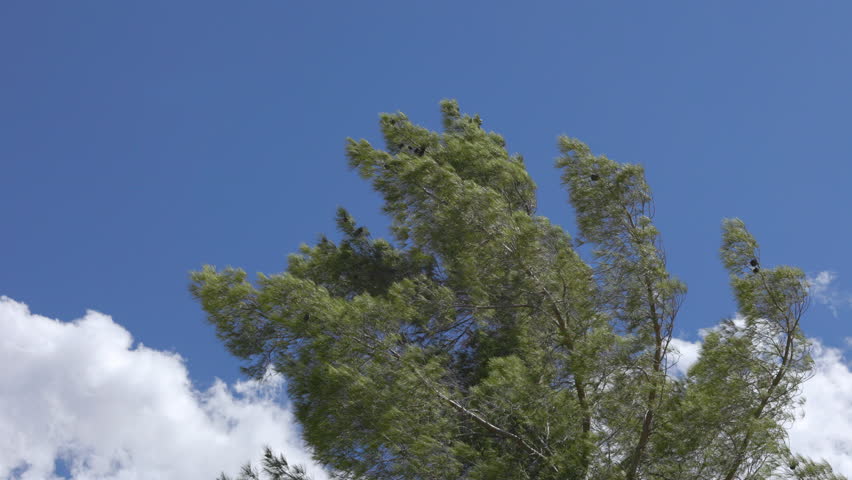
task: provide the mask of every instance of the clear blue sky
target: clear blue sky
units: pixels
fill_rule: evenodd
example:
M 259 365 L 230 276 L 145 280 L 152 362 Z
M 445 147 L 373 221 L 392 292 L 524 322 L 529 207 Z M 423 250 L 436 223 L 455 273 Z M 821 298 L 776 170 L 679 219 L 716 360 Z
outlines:
M 764 264 L 796 264 L 811 273 L 827 270 L 839 273 L 834 292 L 838 316 L 819 303 L 812 308 L 805 330 L 839 347 L 852 332 L 847 290 L 852 290 L 850 155 L 852 4 L 845 2 L 369 2 L 299 2 L 282 0 L 246 2 L 215 1 L 75 2 L 2 1 L 0 11 L 0 293 L 28 304 L 35 313 L 66 319 L 80 317 L 88 307 L 111 315 L 146 346 L 177 351 L 186 358 L 193 380 L 205 386 L 216 376 L 230 381 L 238 377 L 237 363 L 225 352 L 187 291 L 187 272 L 206 264 L 242 266 L 250 272 L 282 271 L 288 253 L 334 228 L 334 208 L 342 204 L 379 234 L 386 228 L 378 197 L 346 165 L 342 147 L 347 136 L 377 141 L 377 113 L 402 110 L 417 122 L 438 128 L 438 100 L 457 97 L 464 111 L 480 113 L 487 128 L 505 135 L 510 151 L 522 153 L 540 189 L 540 212 L 574 231 L 574 220 L 553 164 L 557 134 L 577 136 L 612 159 L 644 164 L 657 201 L 657 222 L 663 233 L 671 269 L 691 287 L 677 329 L 687 339 L 734 311 L 717 253 L 720 220 L 727 216 L 743 217 L 761 242 Z

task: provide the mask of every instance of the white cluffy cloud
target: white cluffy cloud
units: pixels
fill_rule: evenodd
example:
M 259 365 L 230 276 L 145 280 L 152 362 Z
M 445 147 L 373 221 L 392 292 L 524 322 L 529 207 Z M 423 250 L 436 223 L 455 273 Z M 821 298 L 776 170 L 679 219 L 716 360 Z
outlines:
M 694 364 L 698 359 L 700 352 L 701 343 L 684 340 L 677 338 L 672 338 L 670 342 L 669 350 L 671 358 L 671 365 L 676 375 L 681 376 L 685 375 L 690 366 Z
M 270 446 L 293 463 L 306 465 L 317 480 L 327 478 L 321 469 L 310 461 L 290 411 L 278 402 L 283 380 L 274 377 L 264 382 L 246 381 L 229 386 L 219 380 L 205 392 L 194 389 L 182 359 L 176 354 L 134 345 L 130 333 L 105 315 L 90 310 L 83 318 L 67 323 L 32 314 L 24 304 L 0 296 L 0 457 L 0 478 L 31 480 L 56 479 L 55 463 L 63 463 L 73 479 L 131 480 L 214 479 L 223 471 L 235 474 L 246 460 L 257 460 L 264 444 Z
M 804 383 L 801 394 L 805 402 L 796 419 L 788 429 L 790 446 L 793 451 L 817 460 L 822 459 L 827 460 L 836 472 L 852 478 L 852 372 L 840 349 L 825 346 L 820 341 L 813 341 L 813 355 L 815 362 L 814 376 Z M 701 343 L 677 339 L 673 339 L 672 343 L 682 354 L 675 369 L 683 373 L 698 359 Z
M 206 391 L 194 390 L 182 359 L 176 354 L 133 345 L 131 334 L 106 315 L 89 311 L 83 318 L 67 323 L 32 314 L 24 304 L 0 296 L 0 430 L 0 478 L 28 480 L 54 480 L 56 461 L 66 464 L 74 480 L 129 480 L 214 479 L 221 471 L 235 473 L 246 460 L 256 459 L 264 444 L 283 454 L 293 463 L 306 465 L 316 480 L 328 478 L 309 458 L 290 411 L 278 402 L 283 379 L 275 376 L 265 382 L 245 381 L 229 386 L 219 381 Z M 797 452 L 828 460 L 837 472 L 852 477 L 852 373 L 840 350 L 815 343 L 816 374 L 803 385 L 804 413 L 789 429 L 791 447 Z M 672 345 L 679 353 L 674 369 L 682 375 L 697 360 L 701 343 L 673 338 Z

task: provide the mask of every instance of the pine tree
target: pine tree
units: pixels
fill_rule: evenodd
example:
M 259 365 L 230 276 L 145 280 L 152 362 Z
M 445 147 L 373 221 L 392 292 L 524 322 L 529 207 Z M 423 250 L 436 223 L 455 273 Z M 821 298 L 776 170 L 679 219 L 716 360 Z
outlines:
M 827 465 L 789 453 L 783 426 L 793 417 L 798 389 L 813 367 L 801 324 L 808 300 L 806 279 L 798 268 L 759 266 L 758 244 L 739 219 L 723 222 L 721 252 L 742 317 L 725 321 L 705 337 L 699 360 L 684 377 L 672 373 L 677 356 L 671 344 L 675 321 L 687 287 L 668 272 L 659 234 L 653 223 L 654 204 L 641 165 L 621 164 L 596 154 L 576 139 L 560 138 L 559 167 L 577 217 L 577 240 L 536 212 L 536 188 L 519 155 L 509 155 L 501 135 L 483 130 L 479 116 L 462 115 L 455 101 L 442 101 L 443 133 L 413 125 L 404 114 L 384 114 L 380 121 L 386 149 L 350 139 L 346 148 L 350 164 L 384 199 L 384 211 L 391 219 L 392 241 L 375 238 L 344 209 L 338 211 L 339 244 L 325 238 L 289 257 L 287 272 L 248 280 L 244 270 L 207 267 L 194 274 L 191 288 L 231 353 L 250 362 L 245 371 L 257 377 L 271 367 L 285 375 L 298 419 L 317 459 L 342 479 L 776 479 L 839 479 Z M 586 260 L 574 248 L 582 242 L 595 246 Z

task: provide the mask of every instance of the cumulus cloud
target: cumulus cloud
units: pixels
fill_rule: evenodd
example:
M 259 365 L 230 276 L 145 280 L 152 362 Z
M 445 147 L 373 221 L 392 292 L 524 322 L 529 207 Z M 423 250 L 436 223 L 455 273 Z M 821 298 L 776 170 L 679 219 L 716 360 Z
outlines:
M 264 444 L 283 454 L 293 463 L 305 464 L 316 480 L 328 478 L 321 468 L 311 461 L 290 411 L 281 402 L 282 378 L 273 376 L 265 382 L 245 381 L 229 386 L 219 380 L 205 392 L 194 389 L 180 355 L 135 345 L 129 332 L 106 315 L 89 311 L 83 318 L 67 323 L 32 314 L 24 304 L 0 296 L 0 417 L 0 477 L 27 480 L 57 479 L 56 462 L 63 464 L 74 480 L 125 480 L 214 479 L 221 471 L 235 473 L 246 460 L 256 460 Z M 829 461 L 837 472 L 852 477 L 852 379 L 852 373 L 841 350 L 814 343 L 815 375 L 804 384 L 802 395 L 806 400 L 799 419 L 790 426 L 790 444 L 794 451 Z M 671 345 L 678 353 L 672 358 L 674 372 L 683 375 L 699 356 L 701 343 L 674 338 Z M 823 277 L 824 285 L 831 284 L 831 277 Z
M 57 462 L 76 480 L 214 479 L 221 472 L 235 473 L 245 461 L 258 458 L 264 444 L 285 455 L 291 463 L 303 463 L 317 480 L 327 477 L 312 461 L 301 441 L 291 412 L 281 402 L 282 379 L 274 377 L 264 382 L 246 381 L 229 386 L 219 380 L 205 392 L 194 389 L 180 355 L 135 345 L 129 332 L 105 315 L 90 310 L 83 318 L 67 323 L 32 314 L 24 304 L 0 296 L 0 416 L 0 477 L 27 480 L 58 479 Z
M 793 424 L 788 429 L 790 446 L 793 451 L 815 459 L 823 459 L 828 461 L 836 472 L 852 478 L 852 372 L 841 350 L 825 346 L 817 340 L 813 344 L 813 355 L 815 362 L 814 376 L 805 382 L 801 394 L 805 401 L 804 405 Z M 691 342 L 673 338 L 672 343 L 682 352 L 690 352 L 682 355 L 675 368 L 684 373 L 698 358 L 701 342 Z
M 677 338 L 672 338 L 669 347 L 670 352 L 672 353 L 671 364 L 675 374 L 682 376 L 686 374 L 689 367 L 697 361 L 700 351 L 701 342 L 692 342 Z
M 852 372 L 841 351 L 815 342 L 814 347 L 814 356 L 816 369 L 814 377 L 805 382 L 802 394 L 806 401 L 803 414 L 792 426 L 789 430 L 792 449 L 816 459 L 825 458 L 837 471 L 852 479 Z

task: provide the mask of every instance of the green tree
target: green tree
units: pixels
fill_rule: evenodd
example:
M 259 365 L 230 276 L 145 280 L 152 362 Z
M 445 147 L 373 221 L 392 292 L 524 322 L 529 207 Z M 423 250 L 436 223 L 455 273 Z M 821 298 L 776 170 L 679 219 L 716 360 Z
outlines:
M 263 479 L 272 480 L 311 480 L 302 466 L 291 466 L 282 455 L 275 455 L 269 447 L 265 447 L 262 462 L 262 466 L 261 470 L 255 469 L 250 463 L 243 466 L 237 480 L 259 480 Z M 230 480 L 232 479 L 223 473 L 217 480 Z
M 232 354 L 250 361 L 245 371 L 257 377 L 272 367 L 286 376 L 297 417 L 317 459 L 342 479 L 775 479 L 836 479 L 829 466 L 790 454 L 783 425 L 792 418 L 798 389 L 813 367 L 800 321 L 807 305 L 807 285 L 802 271 L 784 266 L 771 268 L 761 263 L 757 244 L 740 220 L 725 220 L 721 253 L 742 318 L 727 320 L 705 338 L 699 360 L 684 377 L 671 373 L 676 356 L 670 341 L 686 286 L 669 273 L 653 217 L 652 197 L 641 166 L 613 162 L 575 139 L 560 137 L 558 166 L 577 216 L 577 240 L 536 212 L 536 188 L 519 155 L 509 155 L 501 135 L 483 130 L 479 116 L 462 115 L 455 101 L 442 101 L 443 133 L 413 125 L 404 114 L 384 114 L 380 121 L 386 149 L 349 139 L 346 149 L 350 164 L 384 199 L 384 212 L 391 217 L 393 240 L 376 239 L 344 209 L 338 210 L 339 243 L 323 238 L 290 257 L 286 272 L 250 280 L 242 269 L 209 267 L 194 273 L 191 289 Z M 595 247 L 586 261 L 574 249 L 585 242 Z

